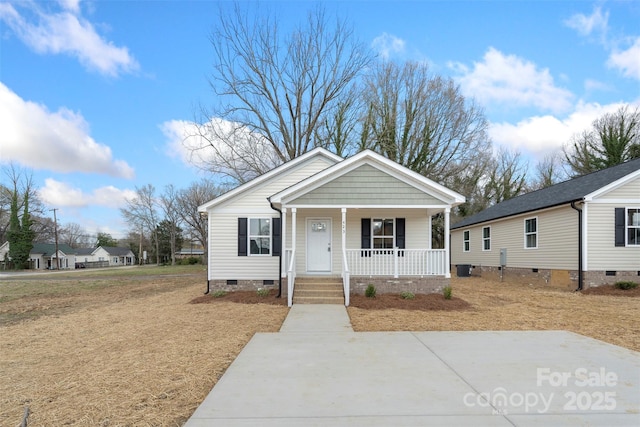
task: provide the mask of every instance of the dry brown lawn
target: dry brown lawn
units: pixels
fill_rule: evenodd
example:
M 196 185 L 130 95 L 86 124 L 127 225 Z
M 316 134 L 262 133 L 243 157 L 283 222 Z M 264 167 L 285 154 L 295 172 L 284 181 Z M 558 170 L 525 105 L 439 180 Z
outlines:
M 453 295 L 471 304 L 471 309 L 455 311 L 434 310 L 426 311 L 411 311 L 392 309 L 372 310 L 349 306 L 348 310 L 354 331 L 403 331 L 508 330 L 568 330 L 640 352 L 640 302 L 638 289 L 616 293 L 620 296 L 585 294 L 552 288 L 520 284 L 496 282 L 474 277 L 470 278 L 452 278 Z
M 25 407 L 30 407 L 29 426 L 179 426 L 185 422 L 255 332 L 276 332 L 289 310 L 282 304 L 241 304 L 225 298 L 200 299 L 205 285 L 205 273 L 198 269 L 179 274 L 133 275 L 94 277 L 86 274 L 60 279 L 13 279 L 0 281 L 0 426 L 20 425 Z M 587 295 L 557 290 L 491 282 L 476 278 L 453 279 L 453 296 L 467 302 L 451 310 L 421 310 L 385 309 L 381 306 L 368 309 L 349 307 L 349 314 L 355 331 L 420 330 L 486 330 L 565 329 L 640 351 L 640 308 L 638 298 Z M 194 299 L 212 304 L 190 304 Z

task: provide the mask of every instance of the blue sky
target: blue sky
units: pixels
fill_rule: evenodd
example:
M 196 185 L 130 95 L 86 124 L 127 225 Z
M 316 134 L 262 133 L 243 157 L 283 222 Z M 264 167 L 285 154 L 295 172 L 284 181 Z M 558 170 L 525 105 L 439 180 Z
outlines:
M 68 0 L 39 2 L 29 0 L 0 2 L 0 164 L 12 162 L 32 170 L 43 201 L 51 208 L 58 208 L 59 223 L 77 222 L 92 234 L 102 231 L 122 238 L 128 230 L 118 210 L 137 187 L 152 183 L 160 192 L 168 183 L 182 189 L 203 176 L 202 172 L 190 165 L 178 139 L 178 127 L 194 119 L 198 104 L 214 105 L 216 101 L 207 81 L 214 60 L 209 38 L 220 10 L 234 7 L 232 2 L 196 1 L 90 1 Z M 491 124 L 490 133 L 496 147 L 503 145 L 519 150 L 532 161 L 559 149 L 573 134 L 589 127 L 592 120 L 625 104 L 640 105 L 640 1 L 396 1 L 323 2 L 326 10 L 350 21 L 358 38 L 385 59 L 427 61 L 433 72 L 454 78 L 466 96 L 474 98 L 483 108 Z M 263 4 L 277 13 L 283 26 L 299 23 L 316 3 L 271 1 Z

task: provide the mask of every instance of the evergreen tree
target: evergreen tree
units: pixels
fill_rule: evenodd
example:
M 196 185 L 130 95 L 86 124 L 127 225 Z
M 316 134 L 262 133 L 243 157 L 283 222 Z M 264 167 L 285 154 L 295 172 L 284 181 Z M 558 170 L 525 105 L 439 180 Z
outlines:
M 18 216 L 18 192 L 15 186 L 11 201 L 9 229 L 7 233 L 7 239 L 9 243 L 9 255 L 15 269 L 23 269 L 28 267 L 29 254 L 33 246 L 33 241 L 35 234 L 31 228 L 32 222 L 29 212 L 28 194 L 25 194 L 24 212 L 22 218 L 22 224 Z

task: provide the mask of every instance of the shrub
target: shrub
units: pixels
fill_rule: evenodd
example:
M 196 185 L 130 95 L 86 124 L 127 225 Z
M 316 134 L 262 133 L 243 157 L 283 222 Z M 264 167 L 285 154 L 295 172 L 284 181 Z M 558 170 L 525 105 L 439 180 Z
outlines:
M 632 289 L 637 287 L 638 283 L 633 282 L 629 281 L 620 281 L 615 283 L 615 287 L 619 289 L 626 290 Z
M 452 297 L 452 290 L 451 286 L 445 286 L 443 289 L 443 295 L 445 299 L 450 300 Z
M 374 285 L 370 284 L 369 284 L 365 291 L 365 296 L 368 298 L 375 298 L 376 294 L 376 289 Z
M 212 297 L 216 298 L 220 298 L 225 296 L 227 295 L 227 291 L 223 290 L 217 290 L 212 293 Z
M 400 295 L 402 299 L 414 300 L 415 296 L 412 292 L 402 292 Z
M 269 295 L 269 289 L 263 288 L 258 288 L 256 292 L 259 297 L 265 297 Z

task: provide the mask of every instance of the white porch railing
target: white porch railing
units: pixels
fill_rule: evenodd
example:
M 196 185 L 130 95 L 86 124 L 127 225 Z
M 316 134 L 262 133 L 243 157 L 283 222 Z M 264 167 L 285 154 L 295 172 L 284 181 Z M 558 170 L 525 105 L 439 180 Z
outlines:
M 416 276 L 445 275 L 447 268 L 446 250 L 442 249 L 395 249 L 346 249 L 346 262 L 349 266 L 351 275 L 362 276 L 391 276 L 395 277 L 404 276 Z
M 287 282 L 288 292 L 287 296 L 288 302 L 288 307 L 292 307 L 293 298 L 294 286 L 296 275 L 296 265 L 295 261 L 296 257 L 295 250 L 287 249 L 285 251 L 286 256 L 287 274 Z

